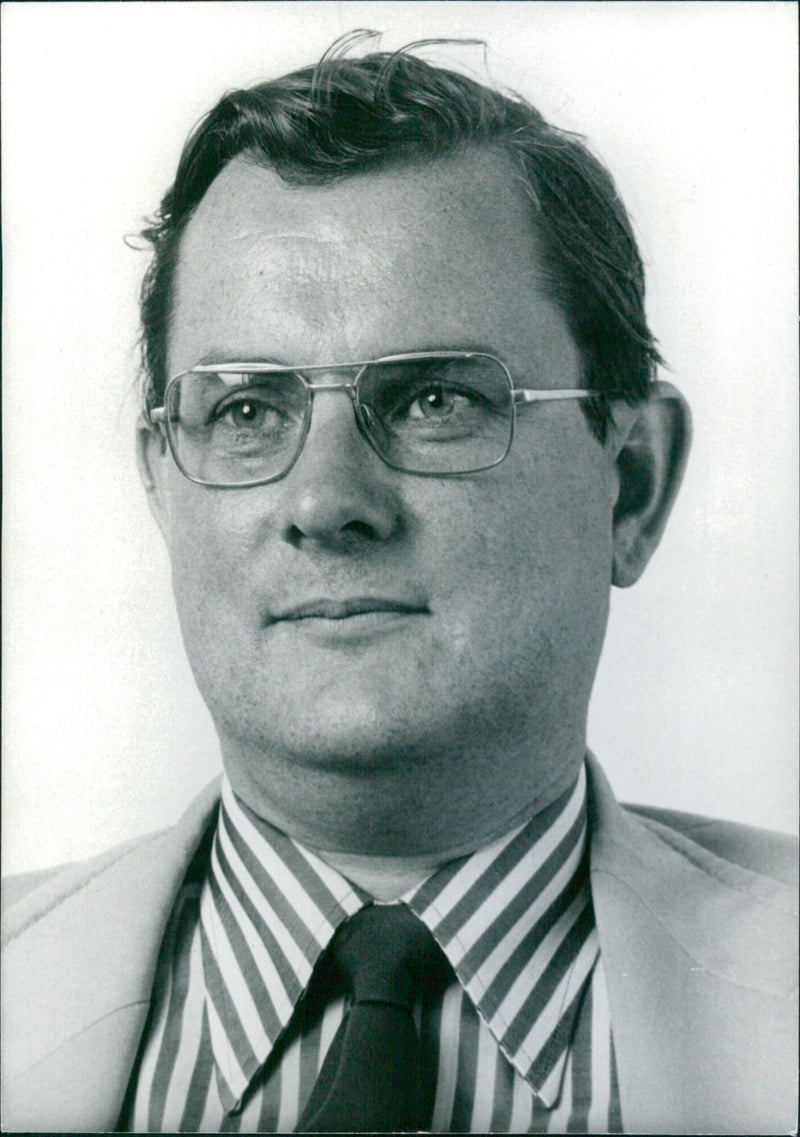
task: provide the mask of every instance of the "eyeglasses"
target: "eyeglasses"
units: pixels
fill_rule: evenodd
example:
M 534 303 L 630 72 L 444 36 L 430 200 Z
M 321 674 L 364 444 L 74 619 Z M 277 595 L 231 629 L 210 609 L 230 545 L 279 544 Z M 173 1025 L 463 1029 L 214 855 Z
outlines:
M 297 461 L 310 427 L 314 392 L 347 391 L 352 401 L 358 429 L 366 442 L 390 468 L 419 476 L 455 476 L 483 471 L 499 464 L 508 455 L 514 435 L 516 409 L 520 404 L 597 397 L 601 392 L 584 389 L 539 390 L 515 387 L 505 363 L 492 355 L 480 352 L 440 351 L 395 355 L 358 363 L 293 367 L 267 363 L 231 363 L 200 365 L 168 381 L 163 406 L 151 411 L 151 422 L 165 427 L 171 451 L 178 468 L 191 481 L 217 488 L 263 485 L 283 478 Z M 350 372 L 350 377 L 338 382 L 331 379 Z

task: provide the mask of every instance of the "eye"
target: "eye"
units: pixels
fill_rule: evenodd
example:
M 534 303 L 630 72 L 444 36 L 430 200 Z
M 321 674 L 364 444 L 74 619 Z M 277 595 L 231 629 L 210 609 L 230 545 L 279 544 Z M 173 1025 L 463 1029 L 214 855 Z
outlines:
M 261 388 L 240 390 L 216 404 L 209 417 L 211 424 L 218 428 L 227 428 L 241 432 L 265 434 L 273 433 L 285 427 L 290 416 L 290 408 L 285 405 L 286 400 L 274 396 L 273 392 Z
M 250 396 L 244 396 L 238 399 L 231 401 L 216 409 L 214 417 L 217 422 L 226 419 L 235 427 L 242 429 L 252 428 L 261 425 L 268 410 L 270 409 L 264 401 Z
M 413 438 L 427 447 L 434 443 L 455 442 L 493 428 L 496 423 L 506 429 L 511 407 L 507 377 L 501 366 L 487 357 L 433 357 L 421 359 L 379 361 L 362 373 L 359 390 L 363 416 L 370 430 L 384 446 L 388 437 L 409 440 Z
M 442 419 L 463 412 L 475 405 L 476 397 L 474 393 L 467 393 L 457 388 L 439 383 L 435 383 L 416 393 L 412 401 L 408 404 L 407 413 L 408 419 Z

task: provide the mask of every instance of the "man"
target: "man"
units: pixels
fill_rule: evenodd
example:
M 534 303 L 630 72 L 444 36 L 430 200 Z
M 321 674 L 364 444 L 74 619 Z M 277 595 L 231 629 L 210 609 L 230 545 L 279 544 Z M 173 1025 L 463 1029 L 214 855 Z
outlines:
M 155 252 L 142 297 L 146 405 L 138 437 L 141 474 L 169 552 L 186 651 L 219 733 L 225 773 L 174 829 L 18 887 L 5 921 L 5 1126 L 34 1129 L 570 1131 L 779 1132 L 793 1125 L 793 851 L 774 835 L 660 810 L 622 810 L 586 748 L 586 715 L 613 585 L 633 585 L 657 546 L 681 479 L 689 442 L 689 412 L 678 391 L 653 377 L 659 358 L 645 319 L 642 261 L 611 179 L 579 141 L 548 126 L 529 105 L 404 54 L 325 59 L 317 67 L 223 98 L 192 136 L 149 236 Z

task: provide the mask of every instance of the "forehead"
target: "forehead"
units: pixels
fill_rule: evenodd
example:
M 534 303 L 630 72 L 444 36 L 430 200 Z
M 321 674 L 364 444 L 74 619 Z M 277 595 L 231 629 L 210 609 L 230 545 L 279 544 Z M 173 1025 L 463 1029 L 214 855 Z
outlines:
M 576 354 L 562 315 L 543 295 L 531 209 L 505 155 L 475 151 L 420 167 L 408 167 L 352 176 L 330 185 L 288 186 L 272 171 L 240 157 L 226 166 L 201 201 L 181 241 L 169 341 L 169 368 L 175 372 L 208 357 L 271 358 L 298 363 L 345 361 L 398 351 L 443 347 L 492 347 L 513 366 L 544 365 L 553 353 Z

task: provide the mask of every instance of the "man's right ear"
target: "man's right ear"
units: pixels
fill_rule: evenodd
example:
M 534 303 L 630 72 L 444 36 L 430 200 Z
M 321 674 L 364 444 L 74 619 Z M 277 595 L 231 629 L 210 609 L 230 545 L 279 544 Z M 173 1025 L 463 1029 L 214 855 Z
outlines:
M 168 547 L 170 543 L 170 520 L 169 502 L 166 484 L 166 476 L 171 457 L 166 439 L 162 430 L 152 424 L 141 414 L 137 420 L 136 431 L 136 450 L 139 473 L 148 498 L 148 503 Z

